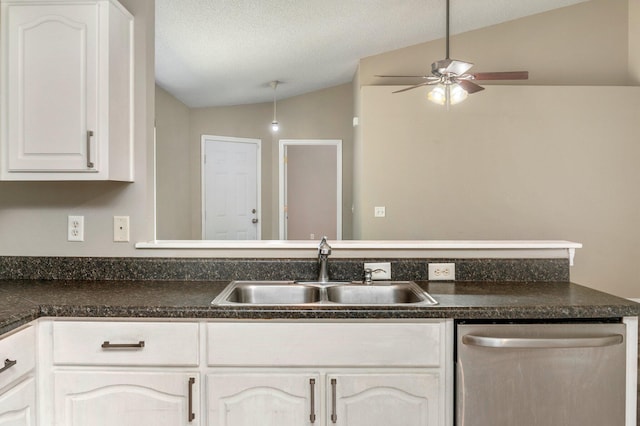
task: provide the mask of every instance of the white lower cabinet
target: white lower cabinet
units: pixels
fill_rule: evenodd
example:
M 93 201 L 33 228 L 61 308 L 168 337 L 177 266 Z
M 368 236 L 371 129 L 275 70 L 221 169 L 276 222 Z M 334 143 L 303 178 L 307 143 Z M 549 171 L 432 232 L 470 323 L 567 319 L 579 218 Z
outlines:
M 320 379 L 318 374 L 293 373 L 235 373 L 227 374 L 223 373 L 207 375 L 206 386 L 208 417 L 208 425 L 241 426 L 255 425 L 268 426 L 301 425 L 319 423 L 321 416 L 317 414 L 319 398 Z
M 391 425 L 414 426 L 434 426 L 443 424 L 439 420 L 440 406 L 440 399 L 439 390 L 440 382 L 438 373 L 383 374 L 369 373 L 330 375 L 326 378 L 329 385 L 327 393 L 327 415 L 331 424 L 349 426 L 387 426 Z
M 50 347 L 51 351 L 41 364 L 44 371 L 41 376 L 43 389 L 52 394 L 42 408 L 44 421 L 40 426 L 192 426 L 201 424 L 200 409 L 199 334 L 200 324 L 195 322 L 139 321 L 103 321 L 43 320 L 40 324 L 41 347 Z
M 28 326 L 0 339 L 0 426 L 36 426 L 36 380 L 34 376 L 34 371 L 36 367 L 36 350 L 35 327 Z
M 36 403 L 35 380 L 32 376 L 15 385 L 0 395 L 0 426 L 36 426 Z
M 164 426 L 197 425 L 195 414 L 199 409 L 199 392 L 197 392 L 198 373 L 141 372 L 133 371 L 56 371 L 54 375 L 54 393 L 55 425 L 92 426 L 138 426 L 143 425 Z
M 207 426 L 312 426 L 452 426 L 452 357 L 452 321 L 333 321 L 327 322 L 247 321 L 207 323 L 207 361 L 206 386 Z
M 216 321 L 72 320 L 44 319 L 39 322 L 39 404 L 40 426 L 335 426 L 451 426 L 453 421 L 452 320 L 396 321 Z M 0 415 L 0 425 L 23 426 L 31 423 L 4 423 Z
M 441 425 L 440 414 L 440 382 L 438 373 L 391 373 L 361 372 L 356 374 L 342 373 L 281 373 L 215 373 L 207 375 L 208 426 L 238 426 L 259 425 L 263 426 L 308 425 L 387 426 L 393 425 L 412 426 L 430 426 Z

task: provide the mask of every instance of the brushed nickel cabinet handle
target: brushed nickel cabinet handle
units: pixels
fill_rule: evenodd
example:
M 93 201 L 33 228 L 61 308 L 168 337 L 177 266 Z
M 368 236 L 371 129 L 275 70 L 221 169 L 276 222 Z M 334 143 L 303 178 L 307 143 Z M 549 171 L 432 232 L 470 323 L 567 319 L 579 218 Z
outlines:
M 193 386 L 195 382 L 195 378 L 189 378 L 188 405 L 188 422 L 192 422 L 195 418 L 195 414 L 193 411 Z
M 104 349 L 141 349 L 145 347 L 145 343 L 144 341 L 140 341 L 137 343 L 129 343 L 117 344 L 111 343 L 108 341 L 104 341 L 101 346 Z
M 87 133 L 86 140 L 87 160 L 87 168 L 94 168 L 94 164 L 91 160 L 91 139 L 94 135 L 94 133 L 92 130 L 88 130 Z
M 0 374 L 1 373 L 16 365 L 17 364 L 17 360 L 13 360 L 5 359 L 4 364 L 4 368 L 3 366 L 0 370 Z
M 314 378 L 309 379 L 310 389 L 310 421 L 311 423 L 315 423 L 316 418 L 315 411 L 315 382 L 316 382 Z
M 337 421 L 336 406 L 336 391 L 337 381 L 334 377 L 332 380 L 331 378 L 332 398 L 332 410 L 331 419 L 332 423 L 336 423 Z

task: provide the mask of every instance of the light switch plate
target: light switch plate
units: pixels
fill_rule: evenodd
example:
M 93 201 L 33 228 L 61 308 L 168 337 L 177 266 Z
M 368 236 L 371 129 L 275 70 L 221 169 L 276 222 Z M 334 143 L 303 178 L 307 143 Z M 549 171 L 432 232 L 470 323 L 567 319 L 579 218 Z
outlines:
M 375 207 L 374 208 L 374 217 L 385 217 L 386 215 L 386 210 L 385 206 L 377 206 Z

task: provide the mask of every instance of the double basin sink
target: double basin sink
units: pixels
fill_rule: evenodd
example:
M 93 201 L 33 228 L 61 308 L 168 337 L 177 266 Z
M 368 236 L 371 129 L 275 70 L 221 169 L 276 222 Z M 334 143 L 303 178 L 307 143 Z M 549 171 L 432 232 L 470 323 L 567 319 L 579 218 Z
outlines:
M 249 305 L 362 305 L 423 306 L 437 305 L 437 301 L 415 283 L 411 281 L 397 281 L 375 282 L 371 284 L 366 284 L 355 282 L 329 282 L 325 283 L 315 282 L 273 281 L 234 281 L 227 286 L 220 295 L 213 300 L 211 304 L 228 306 Z

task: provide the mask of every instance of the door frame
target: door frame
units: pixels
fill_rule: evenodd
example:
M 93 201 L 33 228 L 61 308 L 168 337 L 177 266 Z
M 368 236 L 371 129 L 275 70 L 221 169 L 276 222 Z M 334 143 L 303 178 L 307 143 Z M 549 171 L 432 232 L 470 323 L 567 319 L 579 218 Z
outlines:
M 337 219 L 336 223 L 337 229 L 337 240 L 342 240 L 342 144 L 342 140 L 332 139 L 281 139 L 279 142 L 278 167 L 279 173 L 279 187 L 278 194 L 279 204 L 278 208 L 279 212 L 279 240 L 286 240 L 286 217 L 285 213 L 286 191 L 285 158 L 285 147 L 291 145 L 316 146 L 336 146 L 337 180 L 337 186 L 336 190 L 337 198 L 336 203 Z
M 201 239 L 205 240 L 206 235 L 205 210 L 206 206 L 205 199 L 206 192 L 205 177 L 205 144 L 217 141 L 235 143 L 253 144 L 257 146 L 256 164 L 256 186 L 257 196 L 256 205 L 258 224 L 256 231 L 256 240 L 261 240 L 262 217 L 261 198 L 261 148 L 262 142 L 260 139 L 233 137 L 226 136 L 208 135 L 203 134 L 201 137 L 200 156 L 200 178 L 201 186 L 200 190 L 201 194 Z

